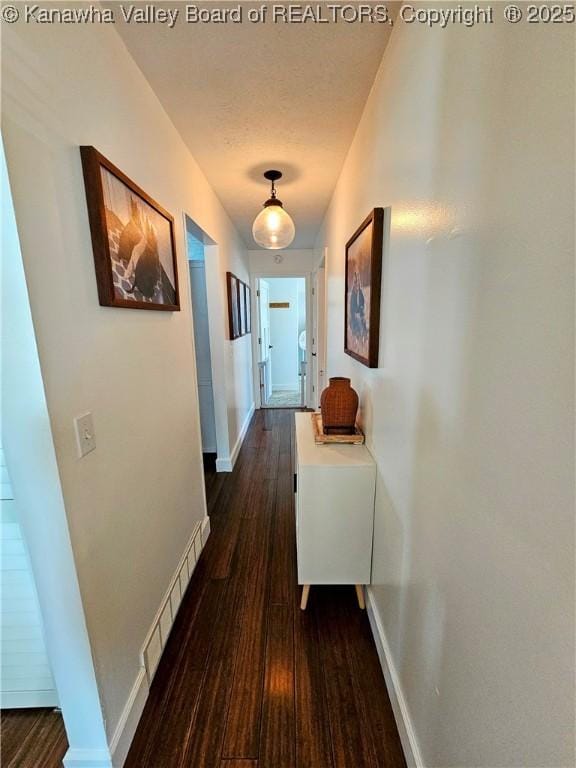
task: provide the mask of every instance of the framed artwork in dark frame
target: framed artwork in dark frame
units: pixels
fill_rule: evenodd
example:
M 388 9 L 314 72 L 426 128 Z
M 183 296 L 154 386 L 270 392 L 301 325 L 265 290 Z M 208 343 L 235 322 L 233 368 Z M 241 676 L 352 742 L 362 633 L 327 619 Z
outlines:
M 238 300 L 240 323 L 240 336 L 246 335 L 246 318 L 245 295 L 245 285 L 242 280 L 238 280 Z
M 80 146 L 99 301 L 101 306 L 169 311 L 179 311 L 180 307 L 173 217 L 121 171 L 92 146 Z
M 240 319 L 239 284 L 238 278 L 231 272 L 226 272 L 227 282 L 228 311 L 229 329 L 229 334 L 230 340 L 235 340 L 241 336 L 240 329 Z
M 251 290 L 248 284 L 244 284 L 244 295 L 246 318 L 246 333 L 249 334 L 251 333 Z
M 345 307 L 344 352 L 371 369 L 378 367 L 382 264 L 384 225 L 384 208 L 374 208 L 347 242 L 345 250 Z
M 250 300 L 251 294 L 249 286 L 232 273 L 226 272 L 227 286 L 229 336 L 232 341 L 243 336 L 251 333 L 251 309 Z

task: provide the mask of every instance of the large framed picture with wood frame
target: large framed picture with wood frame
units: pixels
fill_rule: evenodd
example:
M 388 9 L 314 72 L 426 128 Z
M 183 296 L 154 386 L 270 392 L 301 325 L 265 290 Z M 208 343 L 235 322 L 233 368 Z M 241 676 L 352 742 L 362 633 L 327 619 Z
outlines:
M 384 220 L 384 208 L 374 208 L 347 242 L 345 252 L 345 312 L 344 351 L 356 360 L 370 368 L 378 368 L 381 285 Z
M 92 146 L 81 146 L 81 153 L 99 300 L 101 306 L 170 311 L 180 311 L 173 217 L 122 172 Z

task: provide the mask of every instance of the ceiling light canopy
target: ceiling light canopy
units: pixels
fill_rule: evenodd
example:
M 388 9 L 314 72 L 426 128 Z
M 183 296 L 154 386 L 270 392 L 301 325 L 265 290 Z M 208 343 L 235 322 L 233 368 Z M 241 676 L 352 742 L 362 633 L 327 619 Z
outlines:
M 254 221 L 252 229 L 254 240 L 262 247 L 268 249 L 278 249 L 285 248 L 293 241 L 295 234 L 295 226 L 289 214 L 284 210 L 282 202 L 276 196 L 275 182 L 282 177 L 282 172 L 275 170 L 269 170 L 264 173 L 265 178 L 271 181 L 271 196 L 264 204 L 263 210 L 259 213 Z

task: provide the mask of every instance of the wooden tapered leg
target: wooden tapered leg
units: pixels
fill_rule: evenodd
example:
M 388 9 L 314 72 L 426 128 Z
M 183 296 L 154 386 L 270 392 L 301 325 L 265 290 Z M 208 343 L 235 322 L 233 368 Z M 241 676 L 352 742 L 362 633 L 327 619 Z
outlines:
M 310 586 L 311 585 L 307 584 L 303 586 L 303 588 L 300 606 L 301 610 L 306 610 L 309 595 L 310 587 Z
M 356 584 L 355 587 L 357 598 L 360 609 L 364 610 L 365 608 L 365 602 L 364 597 L 363 586 L 359 584 Z

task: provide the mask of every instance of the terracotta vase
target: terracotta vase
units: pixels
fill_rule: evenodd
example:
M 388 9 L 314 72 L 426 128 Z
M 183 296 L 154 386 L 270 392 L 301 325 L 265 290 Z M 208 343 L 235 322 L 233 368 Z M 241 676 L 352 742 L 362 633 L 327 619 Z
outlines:
M 350 385 L 350 379 L 343 377 L 331 377 L 329 381 L 329 386 L 322 392 L 320 404 L 324 434 L 354 434 L 356 415 L 358 407 L 358 396 L 356 392 Z

